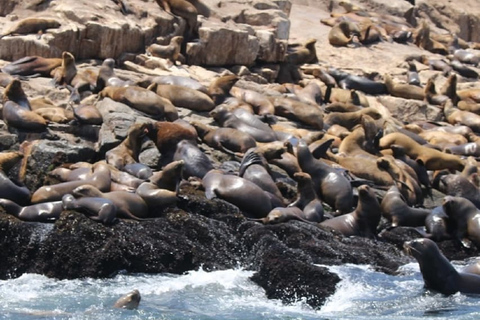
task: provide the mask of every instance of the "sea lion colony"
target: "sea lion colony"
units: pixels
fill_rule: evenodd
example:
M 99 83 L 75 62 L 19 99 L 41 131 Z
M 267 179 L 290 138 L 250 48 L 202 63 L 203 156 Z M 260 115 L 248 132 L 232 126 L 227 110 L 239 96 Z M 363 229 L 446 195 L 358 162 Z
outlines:
M 175 205 L 184 185 L 205 192 L 206 199 L 219 198 L 237 206 L 245 216 L 266 223 L 283 223 L 294 219 L 347 236 L 362 236 L 380 239 L 383 228 L 404 226 L 420 228 L 425 237 L 437 241 L 449 238 L 479 246 L 480 230 L 469 225 L 478 219 L 479 197 L 477 163 L 480 128 L 480 89 L 458 89 L 459 85 L 477 83 L 480 50 L 470 49 L 479 45 L 435 34 L 425 21 L 415 28 L 403 18 L 377 14 L 341 2 L 348 12 L 320 21 L 334 27 L 326 40 L 336 46 L 359 46 L 381 41 L 412 43 L 430 52 L 445 55 L 440 59 L 428 54 L 407 57 L 403 65 L 408 78 L 395 80 L 388 74 L 374 78 L 356 74 L 319 64 L 314 39 L 291 48 L 279 70 L 276 82 L 262 85 L 244 81 L 241 76 L 228 72 L 202 84 L 191 78 L 172 75 L 154 78 L 144 75 L 136 82 L 116 76 L 113 59 L 107 59 L 101 67 L 79 68 L 72 53 L 64 52 L 61 58 L 26 57 L 3 66 L 0 84 L 3 88 L 2 117 L 9 131 L 18 134 L 21 152 L 6 149 L 1 155 L 0 205 L 6 213 L 26 221 L 53 222 L 65 210 L 79 210 L 95 220 L 108 225 L 125 218 L 145 223 Z M 102 124 L 102 114 L 97 107 L 100 102 L 114 109 L 120 103 L 136 115 L 123 141 L 109 147 L 99 148 L 93 163 L 57 163 L 49 173 L 50 183 L 30 191 L 21 184 L 35 139 L 65 139 L 74 143 L 75 137 L 59 130 L 59 124 L 77 128 L 83 135 L 88 127 Z M 370 105 L 371 96 L 389 95 L 403 99 L 422 101 L 441 111 L 439 119 L 405 124 L 391 116 L 381 105 Z M 68 103 L 29 96 L 29 76 L 51 77 L 51 90 L 69 90 Z M 163 9 L 187 19 L 186 37 L 194 37 L 197 12 L 187 1 L 157 1 Z M 159 48 L 148 47 L 148 53 L 170 59 L 167 63 L 157 57 L 150 57 L 164 66 L 179 64 L 181 37 L 175 37 L 173 48 L 163 48 L 165 55 L 158 54 Z M 59 25 L 42 21 L 38 28 L 20 28 L 6 32 L 3 37 L 48 30 Z M 434 264 L 435 260 L 424 262 L 420 252 L 434 250 L 430 244 L 421 250 L 419 245 L 410 242 L 405 248 L 421 263 Z M 141 152 L 158 152 L 160 157 L 156 163 L 142 164 Z M 439 70 L 422 83 L 417 70 Z M 444 293 L 463 291 L 461 286 L 443 290 L 426 282 L 426 286 Z M 456 202 L 470 210 L 465 215 L 451 209 Z M 438 191 L 448 195 L 441 205 Z M 294 197 L 288 190 L 296 190 L 297 182 L 299 187 Z M 232 161 L 239 166 L 229 166 Z

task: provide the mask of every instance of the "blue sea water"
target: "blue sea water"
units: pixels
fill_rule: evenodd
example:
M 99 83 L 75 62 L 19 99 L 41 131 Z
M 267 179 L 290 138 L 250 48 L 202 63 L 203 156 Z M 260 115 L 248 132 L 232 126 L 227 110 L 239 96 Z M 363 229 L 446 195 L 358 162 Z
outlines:
M 263 290 L 249 280 L 252 272 L 239 269 L 209 272 L 201 270 L 190 272 L 184 275 L 121 274 L 111 279 L 93 279 L 57 280 L 34 274 L 26 274 L 16 279 L 0 281 L 0 319 L 154 319 L 183 320 L 230 319 L 235 320 L 272 319 L 390 319 L 394 320 L 407 319 L 480 319 L 480 296 L 469 296 L 457 294 L 448 297 L 423 290 L 423 279 L 415 262 L 402 267 L 399 275 L 393 276 L 377 272 L 368 266 L 348 265 L 329 267 L 331 271 L 337 273 L 342 280 L 337 287 L 336 292 L 320 310 L 314 310 L 301 301 L 292 305 L 283 305 L 280 301 L 267 299 Z M 116 300 L 135 288 L 140 291 L 142 298 L 138 310 L 124 310 L 111 308 Z

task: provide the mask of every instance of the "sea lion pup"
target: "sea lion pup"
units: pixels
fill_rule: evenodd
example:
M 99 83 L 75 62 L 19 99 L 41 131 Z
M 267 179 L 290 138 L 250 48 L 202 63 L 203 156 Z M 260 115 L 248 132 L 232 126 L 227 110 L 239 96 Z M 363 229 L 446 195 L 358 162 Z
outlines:
M 183 140 L 187 140 L 195 144 L 197 140 L 197 136 L 196 132 L 189 131 L 189 129 L 178 123 L 174 123 L 163 121 L 157 121 L 151 125 L 148 131 L 148 136 L 155 144 L 162 156 L 162 158 L 166 158 L 168 163 L 169 163 L 176 149 L 178 142 Z
M 429 239 L 416 239 L 404 243 L 404 248 L 409 255 L 411 255 L 418 261 L 426 289 L 433 290 L 446 295 L 450 295 L 459 292 L 466 294 L 476 294 L 480 293 L 480 276 L 473 274 L 458 272 L 456 270 L 441 252 L 435 242 Z
M 476 206 L 480 209 L 480 191 L 478 187 L 471 181 L 466 177 L 460 174 L 447 174 L 440 177 L 438 189 L 442 192 L 449 196 L 462 197 L 472 202 Z
M 261 116 L 266 115 L 273 115 L 275 112 L 275 108 L 273 104 L 265 95 L 255 91 L 251 90 L 244 89 L 237 87 L 233 87 L 230 91 L 231 94 L 238 99 L 244 101 L 252 106 L 255 113 Z
M 297 100 L 289 98 L 273 98 L 273 96 L 271 100 L 275 108 L 275 115 L 281 116 L 285 117 L 294 121 L 299 121 L 317 130 L 323 130 L 323 110 L 319 106 L 307 104 Z
M 406 84 L 398 83 L 394 83 L 390 75 L 388 74 L 384 74 L 384 78 L 385 84 L 389 93 L 393 96 L 402 98 L 406 99 L 423 100 L 425 99 L 425 94 L 424 89 L 417 86 Z
M 212 169 L 202 178 L 202 184 L 205 189 L 205 194 L 208 200 L 217 197 L 230 203 L 236 206 L 249 217 L 258 218 L 265 218 L 273 208 L 270 198 L 264 190 L 252 182 L 237 176 L 225 174 L 220 170 Z
M 296 207 L 300 209 L 303 213 L 302 218 L 309 221 L 315 222 L 319 222 L 323 221 L 324 217 L 324 210 L 323 206 L 314 189 L 313 181 L 308 173 L 302 172 L 298 172 L 294 174 L 294 178 L 297 182 L 297 199 L 287 207 Z
M 285 57 L 285 62 L 295 65 L 301 65 L 307 63 L 317 63 L 318 59 L 316 53 L 315 45 L 317 40 L 313 38 L 308 40 L 298 48 L 297 46 L 293 52 L 288 52 Z
M 304 140 L 300 140 L 297 146 L 297 160 L 302 171 L 308 173 L 311 177 L 314 183 L 315 190 L 322 200 L 331 206 L 335 210 L 340 213 L 350 213 L 353 206 L 353 194 L 351 184 L 340 172 L 321 161 L 314 158 L 307 145 Z
M 173 157 L 173 161 L 184 160 L 183 176 L 185 180 L 192 176 L 200 178 L 203 178 L 205 174 L 213 168 L 213 166 L 210 160 L 203 151 L 190 141 L 186 140 L 181 140 L 177 145 Z
M 450 99 L 445 102 L 443 110 L 447 122 L 453 125 L 459 125 L 457 124 L 465 125 L 471 128 L 475 132 L 480 132 L 480 116 L 472 112 L 466 111 L 461 110 L 454 106 Z
M 355 31 L 358 27 L 352 22 L 347 21 L 343 20 L 336 24 L 332 28 L 329 32 L 328 37 L 329 43 L 334 46 L 346 46 L 352 42 Z
M 151 124 L 147 123 L 135 123 L 130 127 L 126 138 L 116 147 L 106 152 L 105 156 L 106 162 L 121 170 L 125 165 L 134 163 L 138 162 L 138 157 L 140 153 L 143 139 L 148 133 L 151 126 Z
M 43 186 L 34 192 L 31 199 L 31 203 L 37 203 L 44 202 L 61 200 L 64 195 L 71 192 L 76 188 L 82 185 L 87 184 L 93 185 L 103 192 L 110 190 L 111 180 L 110 171 L 106 163 L 98 162 L 93 165 L 93 172 L 91 176 L 85 180 L 71 181 L 48 186 Z
M 173 64 L 174 63 L 179 60 L 180 52 L 182 43 L 184 38 L 181 36 L 176 36 L 171 38 L 169 45 L 152 44 L 148 47 L 146 49 L 147 54 L 157 57 L 170 60 Z
M 261 151 L 251 147 L 245 154 L 241 162 L 238 175 L 243 178 L 254 183 L 269 194 L 273 207 L 284 207 L 285 205 L 282 193 L 281 193 L 271 175 L 270 169 L 266 160 Z
M 140 196 L 134 193 L 121 191 L 102 192 L 92 185 L 81 185 L 72 191 L 73 196 L 77 198 L 88 197 L 94 197 L 107 199 L 111 201 L 117 209 L 117 217 L 119 217 L 137 220 L 148 216 L 148 208 L 146 204 Z
M 136 289 L 119 298 L 115 303 L 113 307 L 116 308 L 121 308 L 131 310 L 137 309 L 141 300 L 140 292 Z
M 480 210 L 469 200 L 463 197 L 446 196 L 443 200 L 442 205 L 443 209 L 447 215 L 449 224 L 453 225 L 452 235 L 458 240 L 464 243 L 464 238 L 466 238 L 472 242 L 475 246 L 480 247 L 480 225 L 477 223 L 480 216 Z
M 149 90 L 137 86 L 121 87 L 114 87 L 110 86 L 104 88 L 99 94 L 99 98 L 107 97 L 115 101 L 125 104 L 130 107 L 146 114 L 158 120 L 164 119 L 171 121 L 178 119 L 178 112 L 170 101 L 157 95 L 157 94 Z
M 224 105 L 220 105 L 210 112 L 210 114 L 218 124 L 222 127 L 237 129 L 250 135 L 258 142 L 271 142 L 277 140 L 277 135 L 269 126 L 253 116 L 246 111 L 237 108 L 234 112 L 230 112 Z
M 426 209 L 416 208 L 411 207 L 407 204 L 405 199 L 399 190 L 397 186 L 393 185 L 384 196 L 381 202 L 381 210 L 382 214 L 387 220 L 391 222 L 391 226 L 394 227 L 402 226 L 417 227 L 424 226 L 427 217 L 431 211 Z
M 348 112 L 332 112 L 324 116 L 324 123 L 329 126 L 337 124 L 350 130 L 361 123 L 363 115 L 368 115 L 374 120 L 379 120 L 382 116 L 376 108 L 371 107 L 367 107 L 362 109 L 358 111 Z
M 393 180 L 398 187 L 401 193 L 404 197 L 408 205 L 423 205 L 423 196 L 422 191 L 416 179 L 416 175 L 414 177 L 405 170 L 398 165 L 401 164 L 410 169 L 412 169 L 399 160 L 399 164 L 396 163 L 397 160 L 391 156 L 384 156 L 377 159 L 377 165 L 381 170 L 385 170 L 387 172 L 391 175 Z
M 359 200 L 356 209 L 352 212 L 326 220 L 320 223 L 319 226 L 323 226 L 341 233 L 342 234 L 347 237 L 354 236 L 360 236 L 364 237 L 375 238 L 377 234 L 377 230 L 376 230 L 381 218 L 381 209 L 373 189 L 366 185 L 358 186 Z
M 31 205 L 23 207 L 12 201 L 7 199 L 2 198 L 0 201 L 0 206 L 4 209 L 6 213 L 14 216 L 19 219 L 23 221 L 34 222 L 54 222 L 58 219 L 60 215 L 63 210 L 62 201 L 49 202 L 38 204 Z
M 382 137 L 379 142 L 380 149 L 387 149 L 393 144 L 402 146 L 408 156 L 416 160 L 421 160 L 424 164 L 427 170 L 436 170 L 449 169 L 461 171 L 464 167 L 464 161 L 457 156 L 449 154 L 430 148 L 421 145 L 403 133 L 397 132 L 393 132 Z
M 212 80 L 208 88 L 208 94 L 213 100 L 216 106 L 224 102 L 226 98 L 230 95 L 229 93 L 231 89 L 240 78 L 237 76 L 232 74 L 232 75 L 227 74 L 219 77 Z
M 408 61 L 407 81 L 408 84 L 410 85 L 421 86 L 420 80 L 416 65 L 415 64 L 413 61 Z
M 59 21 L 55 19 L 51 18 L 34 17 L 30 17 L 21 20 L 1 35 L 0 34 L 0 39 L 6 36 L 13 35 L 20 35 L 35 34 L 40 32 L 44 32 L 49 29 L 59 28 L 61 25 Z
M 169 100 L 175 107 L 180 107 L 189 109 L 194 111 L 207 112 L 212 110 L 215 106 L 213 100 L 206 94 L 196 90 L 181 86 L 175 85 L 161 85 L 155 83 L 148 87 L 148 89 L 154 92 L 159 95 L 159 96 Z
M 236 153 L 245 153 L 248 149 L 256 147 L 256 142 L 254 138 L 247 133 L 231 128 L 221 128 L 215 129 L 196 121 L 192 121 L 191 123 L 196 129 L 200 139 L 209 146 L 215 148 L 228 154 L 233 155 Z
M 50 77 L 52 70 L 56 69 L 57 67 L 61 66 L 62 60 L 61 58 L 45 58 L 38 56 L 28 56 L 14 61 L 8 64 L 1 69 L 3 73 L 4 72 L 11 75 L 28 76 L 34 76 L 38 75 L 46 77 Z
M 91 219 L 95 221 L 100 222 L 106 225 L 111 225 L 117 222 L 118 220 L 116 217 L 116 208 L 112 201 L 104 198 L 96 197 L 87 197 L 75 199 L 73 195 L 69 194 L 65 194 L 62 198 L 63 209 L 68 210 L 77 210 L 87 215 Z
M 197 25 L 197 18 L 198 12 L 194 5 L 188 1 L 182 0 L 155 0 L 159 6 L 169 13 L 172 13 L 185 19 L 187 23 L 186 39 L 188 39 L 194 35 L 194 32 Z

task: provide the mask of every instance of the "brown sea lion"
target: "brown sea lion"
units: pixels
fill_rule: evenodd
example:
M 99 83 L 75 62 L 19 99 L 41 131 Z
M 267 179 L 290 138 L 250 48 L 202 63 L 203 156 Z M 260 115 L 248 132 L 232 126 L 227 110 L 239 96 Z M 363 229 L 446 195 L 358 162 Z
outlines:
M 230 91 L 231 94 L 238 99 L 244 101 L 252 106 L 255 113 L 259 115 L 273 115 L 275 112 L 275 108 L 271 101 L 264 95 L 258 92 L 251 90 L 244 89 L 237 87 L 233 87 Z
M 324 217 L 324 210 L 323 206 L 314 189 L 313 182 L 311 176 L 307 173 L 303 172 L 299 172 L 294 174 L 294 178 L 297 182 L 297 199 L 288 206 L 291 207 L 298 207 L 303 213 L 302 217 L 306 220 L 314 222 L 321 222 Z
M 295 121 L 299 121 L 315 129 L 322 130 L 323 128 L 323 110 L 319 106 L 315 105 L 310 105 L 293 99 L 287 98 L 272 98 L 272 101 L 275 108 L 275 115 L 283 116 L 287 118 Z
M 118 220 L 116 217 L 116 208 L 112 201 L 107 199 L 101 198 L 86 197 L 77 199 L 75 199 L 73 195 L 69 194 L 65 194 L 62 198 L 62 205 L 65 210 L 78 210 L 85 213 L 91 219 L 95 221 L 100 222 L 106 225 L 111 225 L 117 222 Z
M 150 176 L 149 181 L 154 184 L 159 188 L 169 190 L 178 193 L 181 180 L 182 180 L 182 173 L 183 167 L 185 163 L 182 159 L 177 161 L 173 161 L 166 165 L 161 171 L 157 172 Z
M 178 142 L 185 139 L 190 141 L 196 144 L 197 137 L 196 133 L 191 132 L 191 131 L 180 124 L 163 121 L 158 121 L 153 123 L 148 132 L 148 137 L 154 141 L 160 153 L 164 156 L 172 155 L 175 151 L 176 146 Z
M 445 102 L 443 110 L 445 117 L 448 122 L 453 125 L 459 125 L 457 124 L 465 125 L 471 128 L 475 132 L 480 132 L 480 115 L 467 111 L 461 110 L 455 107 L 450 99 Z
M 26 110 L 32 110 L 31 105 L 28 98 L 23 89 L 20 80 L 16 79 L 13 79 L 5 89 L 3 93 L 3 102 L 11 101 L 14 102 Z
M 194 5 L 188 1 L 182 0 L 155 0 L 159 6 L 169 13 L 172 13 L 185 19 L 187 23 L 188 31 L 187 35 L 187 39 L 194 34 L 195 29 L 197 25 L 197 18 L 198 12 Z
M 81 124 L 100 125 L 103 123 L 103 117 L 96 106 L 92 104 L 82 104 L 78 105 L 70 104 L 73 111 L 73 115 L 75 120 Z
M 389 93 L 393 96 L 402 98 L 406 99 L 423 100 L 425 99 L 425 94 L 424 89 L 417 86 L 408 84 L 394 83 L 390 75 L 385 73 L 384 78 L 385 84 Z
M 377 109 L 372 107 L 367 107 L 369 108 L 364 108 L 358 111 L 348 112 L 332 112 L 324 116 L 324 124 L 330 125 L 337 124 L 350 130 L 361 123 L 363 115 L 367 115 L 376 120 L 380 119 L 382 116 Z
M 215 129 L 207 126 L 199 122 L 192 121 L 191 123 L 197 131 L 199 137 L 203 142 L 212 147 L 222 151 L 228 154 L 245 153 L 249 149 L 257 146 L 255 139 L 247 133 L 241 131 L 233 128 L 221 128 Z
M 159 120 L 164 119 L 171 121 L 178 119 L 178 112 L 170 101 L 157 95 L 157 94 L 149 90 L 137 86 L 121 87 L 114 87 L 110 86 L 103 89 L 99 94 L 100 98 L 108 97 L 115 101 L 126 104 L 130 107 L 142 112 Z
M 27 109 L 12 101 L 8 101 L 4 103 L 3 110 L 3 119 L 7 125 L 19 129 L 27 131 L 43 131 L 47 128 L 47 124 L 44 118 L 36 113 Z
M 169 100 L 174 106 L 179 107 L 185 108 L 196 111 L 205 112 L 211 111 L 215 106 L 213 100 L 206 94 L 202 92 L 196 90 L 181 86 L 175 85 L 160 85 L 155 83 L 147 88 L 162 97 Z
M 216 106 L 224 102 L 225 98 L 229 96 L 229 93 L 231 89 L 239 79 L 239 76 L 233 75 L 227 75 L 221 76 L 212 80 L 208 88 L 208 93 L 215 103 Z
M 70 53 L 65 50 L 62 54 L 62 62 L 61 66 L 52 71 L 51 75 L 53 79 L 55 85 L 68 85 L 72 84 L 72 81 L 77 74 L 77 69 L 75 64 L 75 60 L 74 56 Z
M 477 260 L 472 263 L 470 263 L 461 270 L 462 273 L 469 273 L 473 274 L 480 275 L 480 261 L 478 260 Z
M 456 270 L 441 252 L 435 242 L 429 239 L 416 239 L 404 243 L 404 247 L 408 254 L 412 255 L 418 262 L 424 281 L 425 288 L 437 291 L 446 295 L 450 295 L 459 292 L 467 294 L 476 294 L 480 293 L 480 276 L 467 273 L 459 273 Z
M 265 218 L 273 208 L 269 197 L 266 192 L 255 184 L 247 180 L 237 176 L 223 174 L 223 172 L 219 170 L 211 170 L 202 178 L 202 185 L 204 186 L 207 199 L 212 199 L 217 197 L 233 204 L 236 206 L 249 217 L 258 218 Z
M 113 307 L 115 308 L 119 308 L 131 310 L 137 309 L 139 305 L 141 299 L 140 292 L 136 289 L 119 298 L 115 303 Z
M 147 77 L 147 83 L 150 84 L 154 83 L 161 84 L 165 84 L 176 85 L 190 88 L 208 94 L 208 89 L 198 81 L 192 78 L 184 76 L 166 75 L 167 76 Z
M 148 134 L 148 130 L 151 126 L 151 124 L 143 123 L 135 123 L 130 127 L 128 131 L 127 136 L 118 146 L 106 152 L 105 157 L 108 164 L 110 164 L 119 169 L 122 169 L 125 165 L 133 163 L 138 162 L 138 157 L 140 153 L 142 141 L 144 137 Z
M 345 236 L 360 236 L 372 238 L 375 238 L 377 234 L 377 227 L 380 221 L 381 215 L 381 209 L 377 199 L 373 190 L 366 185 L 358 186 L 359 200 L 356 209 L 352 212 L 323 221 L 319 225 L 339 232 Z
M 466 199 L 470 201 L 476 206 L 480 209 L 480 191 L 478 187 L 467 177 L 461 174 L 445 174 L 447 175 L 442 175 L 439 179 L 438 189 L 445 194 L 450 196 L 461 197 Z
M 102 198 L 110 200 L 115 205 L 117 213 L 117 217 L 119 217 L 137 220 L 140 218 L 144 218 L 148 216 L 148 208 L 146 204 L 140 196 L 134 193 L 128 192 L 116 191 L 106 192 L 104 193 L 92 185 L 81 185 L 73 190 L 72 193 L 76 198 L 87 197 Z
M 415 208 L 408 206 L 405 199 L 400 192 L 397 186 L 392 186 L 384 196 L 381 202 L 381 207 L 382 215 L 390 222 L 392 227 L 403 226 L 417 227 L 425 225 L 425 220 L 431 211 L 426 209 L 419 208 Z
M 54 222 L 58 219 L 60 215 L 63 210 L 62 201 L 49 202 L 38 204 L 31 205 L 23 207 L 12 201 L 7 199 L 2 198 L 0 201 L 0 206 L 4 209 L 6 213 L 12 215 L 21 220 L 31 222 Z
M 447 48 L 442 44 L 431 37 L 430 32 L 430 28 L 426 22 L 427 21 L 423 21 L 422 25 L 416 30 L 414 38 L 414 43 L 421 48 L 431 52 L 445 55 L 449 54 Z
M 346 46 L 352 42 L 354 34 L 353 33 L 355 29 L 352 22 L 346 21 L 341 21 L 333 26 L 328 35 L 328 39 L 330 44 L 334 46 Z
M 28 17 L 30 18 L 25 18 L 16 23 L 16 24 L 6 31 L 0 36 L 0 39 L 6 36 L 11 35 L 20 35 L 35 34 L 39 32 L 44 32 L 49 29 L 59 28 L 61 25 L 59 21 L 55 19 L 51 18 L 35 17 Z
M 290 52 L 286 54 L 285 59 L 286 62 L 295 65 L 301 65 L 307 63 L 317 63 L 318 61 L 315 48 L 315 44 L 317 40 L 313 38 L 308 40 L 301 46 L 295 48 L 294 52 Z
M 271 210 L 266 217 L 258 219 L 251 219 L 254 220 L 259 221 L 265 224 L 274 224 L 283 223 L 287 222 L 291 220 L 297 220 L 309 223 L 312 221 L 309 221 L 304 218 L 303 211 L 297 207 L 291 207 L 278 207 Z
M 153 44 L 146 48 L 146 52 L 151 55 L 157 57 L 169 60 L 174 63 L 179 60 L 179 57 L 182 43 L 184 38 L 181 36 L 176 36 L 171 38 L 169 45 L 165 45 Z
M 6 73 L 11 75 L 28 76 L 38 75 L 46 77 L 50 77 L 52 71 L 58 67 L 62 64 L 62 58 L 45 58 L 38 56 L 26 56 L 26 57 L 16 60 L 7 65 L 2 68 L 2 71 Z

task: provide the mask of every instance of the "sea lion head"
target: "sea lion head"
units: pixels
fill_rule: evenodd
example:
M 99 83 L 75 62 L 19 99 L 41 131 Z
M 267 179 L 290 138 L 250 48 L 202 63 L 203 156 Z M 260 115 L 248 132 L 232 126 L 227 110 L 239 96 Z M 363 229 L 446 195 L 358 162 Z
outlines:
M 75 197 L 102 197 L 102 194 L 100 190 L 99 190 L 95 187 L 94 186 L 85 184 L 78 187 L 73 190 L 72 193 Z
M 139 290 L 136 289 L 117 300 L 115 304 L 114 305 L 115 308 L 122 308 L 132 310 L 138 308 L 141 298 L 139 291 Z

